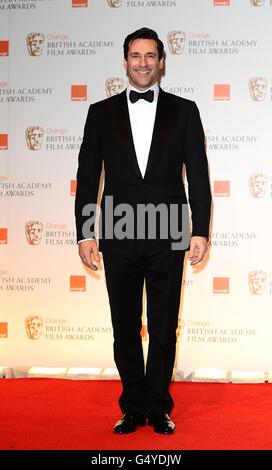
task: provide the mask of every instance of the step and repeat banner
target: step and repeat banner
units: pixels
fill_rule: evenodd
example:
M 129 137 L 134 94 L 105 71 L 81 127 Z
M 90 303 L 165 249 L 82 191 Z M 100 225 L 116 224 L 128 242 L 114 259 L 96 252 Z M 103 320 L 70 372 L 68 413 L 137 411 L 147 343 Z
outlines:
M 89 104 L 118 93 L 126 87 L 127 80 L 123 66 L 123 42 L 126 35 L 143 26 L 155 29 L 165 44 L 166 68 L 160 84 L 164 90 L 195 101 L 199 107 L 205 131 L 213 197 L 213 218 L 211 227 L 209 256 L 203 266 L 193 269 L 186 261 L 177 340 L 176 370 L 185 378 L 197 369 L 205 367 L 233 370 L 270 370 L 272 363 L 271 334 L 272 323 L 271 310 L 272 288 L 271 224 L 272 183 L 271 150 L 272 59 L 271 51 L 272 31 L 271 26 L 272 4 L 270 0 L 41 0 L 0 0 L 0 291 L 0 366 L 88 367 L 107 368 L 114 367 L 112 348 L 112 328 L 103 268 L 95 274 L 84 267 L 78 256 L 75 238 L 74 211 L 77 159 Z M 148 341 L 145 315 L 143 315 L 143 345 L 146 352 Z

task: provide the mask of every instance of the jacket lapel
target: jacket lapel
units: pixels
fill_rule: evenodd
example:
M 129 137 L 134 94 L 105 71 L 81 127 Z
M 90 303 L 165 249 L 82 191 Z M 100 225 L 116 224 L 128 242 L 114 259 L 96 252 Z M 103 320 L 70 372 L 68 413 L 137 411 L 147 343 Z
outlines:
M 120 135 L 120 141 L 126 150 L 128 157 L 131 161 L 135 174 L 142 180 L 148 177 L 152 170 L 153 165 L 155 165 L 166 146 L 174 127 L 177 114 L 177 110 L 173 108 L 171 101 L 167 98 L 167 94 L 160 88 L 154 125 L 151 144 L 144 178 L 142 175 L 138 163 L 133 140 L 133 136 L 130 121 L 127 101 L 126 90 L 118 95 L 119 103 L 116 119 L 116 125 L 118 122 L 118 128 Z
M 116 116 L 116 123 L 118 126 L 118 131 L 120 134 L 120 139 L 121 145 L 125 148 L 125 152 L 127 153 L 128 158 L 130 158 L 135 173 L 138 177 L 142 179 L 142 175 L 138 163 L 135 150 L 131 125 L 130 122 L 129 112 L 128 108 L 126 90 L 125 90 L 118 95 L 119 99 L 120 97 L 118 111 L 118 116 Z
M 151 173 L 153 167 L 156 163 L 166 147 L 169 140 L 170 136 L 173 131 L 177 115 L 177 110 L 173 106 L 171 102 L 167 97 L 167 94 L 160 88 L 158 99 L 156 114 L 153 131 L 152 139 L 149 154 L 146 170 L 144 177 L 145 179 Z

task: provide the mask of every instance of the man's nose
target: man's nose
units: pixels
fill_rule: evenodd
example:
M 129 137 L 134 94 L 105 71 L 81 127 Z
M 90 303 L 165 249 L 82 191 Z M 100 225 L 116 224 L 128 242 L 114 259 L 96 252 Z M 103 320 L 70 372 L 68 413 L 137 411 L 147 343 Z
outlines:
M 145 56 L 142 56 L 140 59 L 140 65 L 142 66 L 146 66 L 147 64 L 147 60 Z

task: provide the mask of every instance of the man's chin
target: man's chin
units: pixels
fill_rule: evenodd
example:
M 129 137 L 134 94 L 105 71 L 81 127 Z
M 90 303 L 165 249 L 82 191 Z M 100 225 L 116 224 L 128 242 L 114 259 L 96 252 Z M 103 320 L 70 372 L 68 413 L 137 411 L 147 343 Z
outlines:
M 140 81 L 134 82 L 134 86 L 139 89 L 144 90 L 145 90 L 151 87 L 154 83 L 152 80 L 142 80 Z

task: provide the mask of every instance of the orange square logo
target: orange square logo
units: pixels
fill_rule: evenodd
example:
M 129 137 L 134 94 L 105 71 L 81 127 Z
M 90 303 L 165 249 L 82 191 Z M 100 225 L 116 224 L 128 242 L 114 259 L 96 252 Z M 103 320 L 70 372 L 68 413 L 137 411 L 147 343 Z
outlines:
M 230 85 L 228 84 L 215 84 L 214 87 L 214 100 L 223 101 L 229 101 L 230 99 Z
M 8 336 L 8 323 L 6 322 L 0 322 L 0 338 L 7 338 Z
M 140 335 L 141 333 L 142 340 L 145 341 L 147 340 L 147 325 L 143 324 L 141 330 Z
M 7 228 L 0 228 L 0 244 L 7 244 Z
M 214 181 L 214 196 L 217 197 L 229 197 L 230 195 L 230 181 Z
M 0 56 L 8 56 L 9 54 L 9 41 L 0 41 Z
M 214 0 L 214 6 L 229 6 L 230 4 L 230 0 Z
M 87 85 L 72 85 L 71 88 L 71 100 L 74 101 L 86 101 L 87 99 Z
M 216 294 L 228 294 L 229 292 L 229 278 L 227 277 L 217 277 L 213 278 L 213 293 Z
M 86 276 L 78 275 L 71 275 L 70 278 L 70 291 L 86 291 Z
M 72 0 L 72 7 L 87 7 L 88 5 L 88 0 Z
M 8 134 L 0 134 L 0 150 L 7 150 L 8 148 Z
M 70 180 L 70 194 L 71 196 L 75 196 L 76 194 L 77 184 L 77 180 Z

